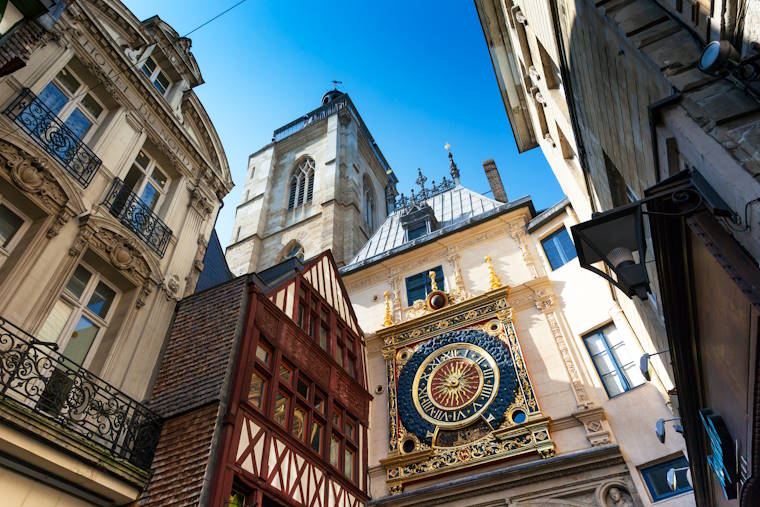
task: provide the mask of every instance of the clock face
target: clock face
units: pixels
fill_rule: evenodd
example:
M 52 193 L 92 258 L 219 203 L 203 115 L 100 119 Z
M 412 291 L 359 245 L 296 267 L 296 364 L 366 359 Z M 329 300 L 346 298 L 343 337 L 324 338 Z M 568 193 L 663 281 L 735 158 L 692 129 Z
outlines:
M 413 396 L 416 409 L 423 418 L 439 427 L 453 428 L 465 426 L 477 418 L 490 404 L 496 393 L 495 387 L 499 380 L 499 371 L 493 357 L 480 347 L 467 343 L 453 343 L 440 348 L 425 358 L 416 373 L 413 384 Z
M 446 431 L 473 427 L 497 429 L 504 421 L 507 408 L 514 402 L 517 385 L 517 379 L 509 347 L 498 338 L 476 329 L 467 329 L 442 334 L 420 345 L 398 372 L 397 383 L 398 413 L 405 428 L 416 435 L 420 441 L 432 444 L 437 430 Z

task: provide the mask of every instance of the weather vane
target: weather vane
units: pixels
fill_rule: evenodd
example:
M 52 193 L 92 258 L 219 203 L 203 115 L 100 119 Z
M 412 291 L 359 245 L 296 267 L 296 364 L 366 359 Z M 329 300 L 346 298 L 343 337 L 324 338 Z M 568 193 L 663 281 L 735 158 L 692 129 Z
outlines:
M 338 85 L 343 84 L 342 81 L 336 80 L 332 80 L 331 82 L 333 83 L 335 91 L 336 89 L 337 91 Z

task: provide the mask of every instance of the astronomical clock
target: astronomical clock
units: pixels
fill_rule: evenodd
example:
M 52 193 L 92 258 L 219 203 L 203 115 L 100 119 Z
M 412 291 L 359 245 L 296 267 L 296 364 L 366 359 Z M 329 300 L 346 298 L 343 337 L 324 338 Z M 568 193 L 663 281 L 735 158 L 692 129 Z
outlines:
M 392 493 L 400 493 L 406 484 L 459 469 L 481 466 L 522 454 L 535 453 L 542 457 L 554 456 L 554 445 L 548 432 L 548 419 L 542 415 L 529 378 L 512 321 L 507 288 L 498 288 L 480 296 L 453 305 L 448 293 L 436 290 L 428 295 L 421 316 L 398 325 L 386 327 L 378 333 L 384 340 L 383 352 L 387 369 L 389 409 L 389 455 L 382 463 L 386 470 L 389 488 Z

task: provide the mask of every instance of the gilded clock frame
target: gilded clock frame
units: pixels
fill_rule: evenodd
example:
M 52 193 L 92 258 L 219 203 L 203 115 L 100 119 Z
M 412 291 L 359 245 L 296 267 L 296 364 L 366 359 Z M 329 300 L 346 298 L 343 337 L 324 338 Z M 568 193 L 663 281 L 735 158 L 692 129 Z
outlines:
M 377 333 L 384 343 L 383 355 L 385 359 L 388 386 L 389 456 L 380 462 L 386 470 L 386 478 L 392 495 L 402 492 L 405 484 L 457 469 L 482 465 L 516 455 L 534 452 L 543 458 L 554 456 L 556 446 L 549 435 L 549 419 L 542 414 L 529 377 L 512 320 L 512 310 L 508 303 L 509 287 L 502 287 L 465 301 L 399 324 L 382 329 Z M 481 438 L 458 447 L 436 447 L 422 443 L 412 434 L 407 432 L 399 418 L 396 386 L 397 374 L 420 344 L 443 333 L 468 328 L 478 329 L 501 340 L 509 347 L 519 386 L 514 403 L 504 412 L 507 416 L 501 426 Z M 526 420 L 516 424 L 511 417 L 517 409 L 525 412 Z M 404 452 L 401 444 L 406 440 L 414 440 L 414 451 Z M 413 394 L 417 406 L 416 390 Z

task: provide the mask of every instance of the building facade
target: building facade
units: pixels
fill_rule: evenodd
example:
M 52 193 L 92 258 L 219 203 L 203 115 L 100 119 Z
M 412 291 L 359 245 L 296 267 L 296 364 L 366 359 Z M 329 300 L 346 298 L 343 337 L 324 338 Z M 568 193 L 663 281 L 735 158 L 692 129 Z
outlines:
M 363 337 L 331 253 L 325 252 L 303 263 L 295 257 L 255 274 L 241 276 L 200 292 L 180 302 L 150 404 L 165 419 L 153 466 L 151 480 L 140 500 L 140 505 L 278 506 L 287 505 L 358 507 L 368 500 L 367 439 L 370 395 L 366 388 Z
M 177 300 L 194 292 L 221 199 L 232 187 L 226 156 L 213 125 L 193 89 L 204 82 L 187 40 L 156 16 L 140 22 L 120 1 L 61 1 L 50 33 L 30 47 L 23 67 L 0 78 L 0 324 L 1 388 L 0 486 L 5 504 L 125 504 L 135 500 L 146 482 L 160 426 L 158 416 L 143 403 L 150 392 Z M 26 20 L 8 34 L 17 34 L 38 21 Z M 2 39 L 0 53 L 13 46 L 11 39 Z
M 387 204 L 395 195 L 396 178 L 348 95 L 334 90 L 324 94 L 321 107 L 274 131 L 272 142 L 249 157 L 242 202 L 237 208 L 233 236 L 227 249 L 227 259 L 233 273 L 240 274 L 262 270 L 288 257 L 309 258 L 329 248 L 341 266 L 351 259 L 371 235 L 388 212 Z
M 341 272 L 367 341 L 368 384 L 374 397 L 370 412 L 369 464 L 371 505 L 653 505 L 693 505 L 691 487 L 682 486 L 674 491 L 667 487 L 667 473 L 672 467 L 683 481 L 684 440 L 671 431 L 662 445 L 650 429 L 650 418 L 670 418 L 665 385 L 657 375 L 646 384 L 636 362 L 643 349 L 630 323 L 602 280 L 579 267 L 569 229 L 579 220 L 567 199 L 537 214 L 529 197 L 501 203 L 478 194 L 459 184 L 459 171 L 451 158 L 451 180 L 431 189 L 421 174 L 415 198 L 398 199 L 393 211 L 357 255 Z M 489 177 L 494 195 L 507 197 L 499 178 Z M 493 160 L 484 164 L 487 173 L 495 171 Z
M 759 5 L 755 2 L 604 1 L 538 2 L 479 0 L 475 2 L 515 138 L 523 151 L 540 145 L 582 222 L 591 219 L 591 212 L 644 212 L 639 265 L 645 264 L 650 290 L 646 300 L 628 297 L 611 282 L 610 286 L 639 336 L 652 338 L 643 348 L 654 355 L 651 364 L 668 386 L 686 434 L 696 501 L 700 505 L 755 505 L 760 501 L 757 484 L 759 472 L 757 398 L 757 330 L 760 242 L 756 219 L 759 189 L 757 53 Z M 619 273 L 608 267 L 604 272 L 619 285 Z

